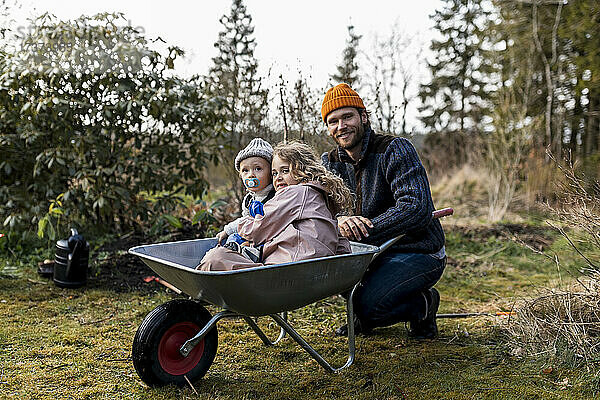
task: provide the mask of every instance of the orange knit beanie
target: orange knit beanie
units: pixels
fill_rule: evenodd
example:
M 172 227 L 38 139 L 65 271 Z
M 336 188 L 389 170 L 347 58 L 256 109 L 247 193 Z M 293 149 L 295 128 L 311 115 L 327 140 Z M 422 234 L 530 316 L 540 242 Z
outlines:
M 322 104 L 321 114 L 324 122 L 326 122 L 326 116 L 331 112 L 337 109 L 345 107 L 353 107 L 363 109 L 365 109 L 364 103 L 358 94 L 346 83 L 342 83 L 331 88 L 327 91 Z

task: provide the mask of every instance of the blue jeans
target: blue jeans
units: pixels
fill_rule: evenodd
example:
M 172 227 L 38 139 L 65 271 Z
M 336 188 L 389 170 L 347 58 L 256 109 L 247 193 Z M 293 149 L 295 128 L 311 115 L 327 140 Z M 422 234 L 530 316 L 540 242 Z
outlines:
M 446 259 L 438 259 L 426 254 L 386 252 L 376 259 L 365 274 L 354 296 L 354 303 L 355 311 L 363 327 L 367 329 L 392 325 L 402 321 L 413 321 L 423 319 L 426 314 L 426 302 L 422 293 L 432 287 L 441 277 L 446 264 Z

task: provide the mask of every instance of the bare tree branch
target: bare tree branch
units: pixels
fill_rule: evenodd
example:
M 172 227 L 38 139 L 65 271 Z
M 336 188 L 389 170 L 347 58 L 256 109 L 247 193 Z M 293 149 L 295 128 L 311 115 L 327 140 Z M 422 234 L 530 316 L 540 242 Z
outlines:
M 558 44 L 557 35 L 558 28 L 560 21 L 563 4 L 561 1 L 558 5 L 555 18 L 555 22 L 553 26 L 552 33 L 552 55 L 551 64 L 555 64 L 557 60 L 557 42 Z
M 547 90 L 545 117 L 545 124 L 546 146 L 552 143 L 551 119 L 552 113 L 553 85 L 550 64 L 543 50 L 538 31 L 538 2 L 534 1 L 532 9 L 532 24 L 534 41 L 539 54 L 543 62 L 545 74 Z
M 534 5 L 532 4 L 545 5 L 562 5 L 564 2 L 564 0 L 502 0 L 499 2 L 504 3 L 512 3 L 529 4 Z

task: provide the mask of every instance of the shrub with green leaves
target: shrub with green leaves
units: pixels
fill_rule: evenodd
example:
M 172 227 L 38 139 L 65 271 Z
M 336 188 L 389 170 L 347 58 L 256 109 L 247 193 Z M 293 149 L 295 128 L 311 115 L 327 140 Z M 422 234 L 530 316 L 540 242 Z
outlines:
M 202 78 L 182 79 L 172 72 L 174 59 L 184 53 L 178 47 L 169 47 L 165 55 L 150 48 L 150 43 L 134 28 L 125 24 L 125 18 L 119 14 L 99 14 L 93 17 L 84 16 L 72 21 L 59 21 L 46 14 L 33 21 L 28 32 L 7 48 L 0 59 L 0 219 L 5 229 L 36 231 L 40 220 L 49 218 L 56 208 L 49 209 L 59 198 L 62 205 L 61 221 L 76 225 L 85 223 L 100 231 L 131 229 L 154 215 L 168 211 L 181 191 L 194 196 L 201 196 L 208 187 L 203 175 L 207 162 L 214 161 L 222 124 L 216 112 L 220 107 L 219 98 L 206 98 Z

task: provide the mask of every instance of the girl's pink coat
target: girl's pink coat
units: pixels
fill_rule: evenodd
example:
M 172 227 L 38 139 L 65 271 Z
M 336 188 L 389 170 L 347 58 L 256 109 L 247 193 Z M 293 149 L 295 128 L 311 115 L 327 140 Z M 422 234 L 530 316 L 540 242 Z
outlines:
M 322 186 L 316 182 L 289 186 L 278 191 L 273 199 L 264 205 L 264 216 L 250 217 L 245 217 L 238 223 L 238 233 L 243 237 L 257 244 L 264 243 L 263 254 L 263 264 L 254 263 L 237 253 L 220 246 L 210 250 L 205 256 L 201 264 L 201 270 L 231 270 L 273 264 L 285 263 L 326 256 L 349 253 L 350 247 L 348 240 L 340 235 L 337 225 L 337 221 L 332 215 L 327 205 Z

